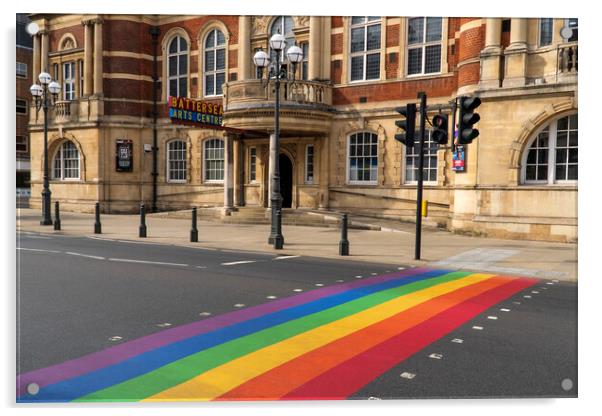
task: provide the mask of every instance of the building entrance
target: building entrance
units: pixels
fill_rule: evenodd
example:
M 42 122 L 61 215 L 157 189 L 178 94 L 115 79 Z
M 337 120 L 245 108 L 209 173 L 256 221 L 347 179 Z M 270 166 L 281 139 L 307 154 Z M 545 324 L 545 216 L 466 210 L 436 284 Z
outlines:
M 291 160 L 284 154 L 280 154 L 279 157 L 280 179 L 281 185 L 282 207 L 285 208 L 291 208 L 292 204 L 293 173 L 293 166 Z

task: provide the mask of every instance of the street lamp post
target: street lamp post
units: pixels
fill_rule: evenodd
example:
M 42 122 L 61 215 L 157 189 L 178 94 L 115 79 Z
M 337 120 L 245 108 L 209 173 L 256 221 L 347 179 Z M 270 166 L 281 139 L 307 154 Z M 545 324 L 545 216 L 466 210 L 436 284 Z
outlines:
M 275 101 L 274 140 L 273 147 L 275 156 L 271 190 L 271 231 L 268 239 L 268 243 L 273 245 L 275 249 L 283 249 L 284 239 L 282 233 L 282 217 L 281 213 L 282 205 L 282 198 L 280 190 L 280 173 L 279 164 L 280 142 L 280 127 L 279 123 L 280 103 L 280 81 L 288 79 L 287 71 L 281 67 L 281 52 L 286 48 L 286 42 L 284 36 L 278 33 L 270 37 L 270 47 L 276 57 L 271 61 L 267 53 L 262 50 L 256 52 L 253 58 L 254 64 L 261 69 L 263 78 L 263 70 L 269 66 L 266 83 L 266 88 L 270 80 L 274 80 Z M 292 80 L 294 83 L 296 65 L 303 60 L 303 54 L 300 47 L 293 45 L 288 49 L 286 54 L 289 61 L 293 65 L 292 74 Z
M 51 212 L 51 192 L 49 188 L 49 174 L 48 151 L 48 108 L 53 105 L 60 90 L 60 86 L 58 82 L 52 80 L 50 75 L 46 72 L 41 72 L 39 76 L 40 85 L 34 84 L 30 87 L 30 91 L 34 98 L 37 112 L 43 108 L 44 116 L 44 166 L 43 179 L 42 204 L 42 218 L 40 222 L 41 225 L 52 225 Z

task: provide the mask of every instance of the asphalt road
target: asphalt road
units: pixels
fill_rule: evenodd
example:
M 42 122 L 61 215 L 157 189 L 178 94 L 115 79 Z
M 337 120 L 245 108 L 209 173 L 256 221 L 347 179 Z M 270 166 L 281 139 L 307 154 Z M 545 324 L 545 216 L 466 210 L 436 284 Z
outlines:
M 278 255 L 197 248 L 30 233 L 19 233 L 17 237 L 18 308 L 17 369 L 18 374 L 60 363 L 172 327 L 325 287 L 365 279 L 407 268 L 407 264 L 380 265 L 342 260 L 330 260 L 286 255 L 286 249 Z M 351 398 L 526 397 L 577 397 L 577 288 L 575 284 L 542 280 L 535 286 L 519 292 L 455 329 L 379 376 L 353 394 Z M 564 379 L 573 381 L 570 390 L 561 388 Z

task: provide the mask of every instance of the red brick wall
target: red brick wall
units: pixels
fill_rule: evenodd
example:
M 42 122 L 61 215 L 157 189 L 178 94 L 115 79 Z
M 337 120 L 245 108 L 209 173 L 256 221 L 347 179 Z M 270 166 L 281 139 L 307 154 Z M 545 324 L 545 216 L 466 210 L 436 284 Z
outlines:
M 466 30 L 460 33 L 460 37 L 456 44 L 457 61 L 459 65 L 458 72 L 458 87 L 479 83 L 480 74 L 480 63 L 476 62 L 462 66 L 462 61 L 470 60 L 478 58 L 480 53 L 484 46 L 485 34 L 485 24 L 477 27 Z M 462 21 L 465 23 L 463 17 Z M 470 19 L 470 21 L 475 19 Z
M 343 87 L 333 88 L 333 105 L 357 104 L 360 97 L 366 97 L 368 102 L 373 102 L 394 100 L 415 99 L 419 91 L 427 91 L 430 97 L 443 97 L 451 95 L 457 87 L 457 85 L 455 77 L 444 77 L 422 80 L 414 80 L 395 82 L 380 84 L 368 84 L 359 86 Z
M 336 55 L 334 54 L 339 54 L 343 53 L 343 34 L 341 33 L 337 33 L 339 34 L 335 34 L 331 35 L 331 54 Z
M 334 85 L 335 84 L 340 84 L 341 82 L 342 70 L 342 62 L 341 60 L 331 61 L 331 79 Z
M 396 24 L 398 25 L 394 25 L 388 26 L 386 28 L 386 47 L 400 46 L 399 45 L 400 31 L 400 25 Z
M 103 49 L 107 51 L 124 51 L 153 55 L 152 38 L 149 32 L 150 26 L 144 23 L 140 23 L 122 20 L 105 20 L 103 24 Z M 158 48 L 160 54 L 160 45 Z
M 49 32 L 49 51 L 54 52 L 58 51 L 60 46 L 59 43 L 64 34 L 69 33 L 75 37 L 78 49 L 84 47 L 84 30 L 83 25 L 79 24 L 65 28 L 57 29 Z
M 343 27 L 343 18 L 340 16 L 332 16 L 331 19 L 331 28 Z
M 125 73 L 137 75 L 152 76 L 153 70 L 153 62 L 148 60 L 128 57 L 119 57 L 115 56 L 111 57 L 104 56 L 103 61 L 103 71 L 107 73 Z M 158 64 L 159 68 L 161 67 L 160 61 Z
M 385 69 L 386 79 L 393 79 L 398 78 L 399 60 L 399 54 L 395 52 L 396 53 L 389 53 L 385 54 Z

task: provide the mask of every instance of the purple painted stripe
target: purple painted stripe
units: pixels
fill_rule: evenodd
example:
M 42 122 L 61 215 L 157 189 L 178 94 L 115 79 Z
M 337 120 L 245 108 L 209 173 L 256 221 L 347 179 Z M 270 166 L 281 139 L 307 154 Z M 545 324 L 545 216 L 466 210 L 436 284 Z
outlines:
M 358 281 L 330 286 L 249 308 L 231 312 L 204 320 L 183 325 L 149 335 L 75 359 L 48 367 L 28 372 L 17 376 L 17 396 L 26 393 L 27 384 L 35 382 L 40 388 L 99 369 L 103 367 L 115 364 L 153 349 L 197 335 L 208 332 L 274 312 L 292 307 L 328 296 L 344 292 L 350 289 L 377 284 L 397 278 L 416 275 L 431 270 L 427 268 L 416 268 L 408 270 L 387 274 Z

